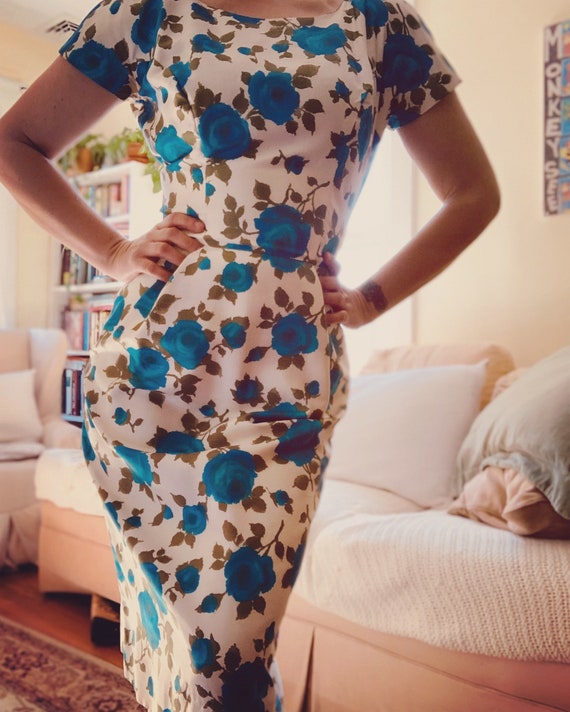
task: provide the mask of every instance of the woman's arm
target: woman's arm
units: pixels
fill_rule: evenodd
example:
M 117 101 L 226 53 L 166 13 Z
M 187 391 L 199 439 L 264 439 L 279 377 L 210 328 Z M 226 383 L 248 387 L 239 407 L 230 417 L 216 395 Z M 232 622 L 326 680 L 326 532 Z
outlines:
M 500 195 L 494 173 L 480 142 L 456 95 L 452 93 L 437 104 L 425 114 L 398 131 L 407 150 L 442 202 L 442 207 L 408 244 L 359 288 L 352 290 L 344 289 L 339 283 L 334 265 L 330 264 L 331 275 L 321 277 L 325 295 L 325 303 L 334 310 L 328 315 L 329 324 L 343 323 L 351 327 L 357 327 L 370 322 L 382 313 L 400 302 L 436 276 L 458 256 L 484 229 L 499 211 Z
M 201 244 L 187 233 L 200 231 L 204 228 L 200 221 L 180 213 L 173 214 L 143 236 L 132 241 L 126 240 L 86 205 L 52 161 L 89 129 L 91 125 L 109 111 L 119 100 L 82 74 L 62 58 L 58 58 L 0 120 L 0 179 L 31 217 L 48 232 L 105 273 L 124 281 L 144 271 L 166 281 L 171 274 L 158 263 L 164 259 L 177 266 L 186 254 Z

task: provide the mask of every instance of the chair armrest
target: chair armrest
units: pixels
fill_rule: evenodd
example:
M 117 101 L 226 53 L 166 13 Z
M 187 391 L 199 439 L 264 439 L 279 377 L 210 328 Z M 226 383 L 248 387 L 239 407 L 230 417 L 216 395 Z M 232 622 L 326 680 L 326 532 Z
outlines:
M 43 444 L 48 448 L 81 449 L 81 429 L 67 422 L 60 418 L 51 418 L 44 425 Z

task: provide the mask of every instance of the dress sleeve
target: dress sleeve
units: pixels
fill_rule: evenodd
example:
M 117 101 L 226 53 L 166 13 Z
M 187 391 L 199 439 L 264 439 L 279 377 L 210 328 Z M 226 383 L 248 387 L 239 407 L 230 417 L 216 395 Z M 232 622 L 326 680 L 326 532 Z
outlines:
M 382 50 L 381 61 L 377 64 L 379 90 L 381 98 L 380 113 L 389 127 L 395 129 L 404 126 L 429 110 L 439 101 L 453 91 L 461 80 L 444 55 L 437 46 L 431 33 L 415 9 L 403 0 L 401 2 L 387 3 L 388 13 L 385 40 Z
M 126 99 L 138 95 L 156 44 L 161 24 L 166 15 L 162 0 L 101 0 L 85 18 L 72 36 L 61 48 L 59 52 L 70 64 L 99 85 L 121 99 Z

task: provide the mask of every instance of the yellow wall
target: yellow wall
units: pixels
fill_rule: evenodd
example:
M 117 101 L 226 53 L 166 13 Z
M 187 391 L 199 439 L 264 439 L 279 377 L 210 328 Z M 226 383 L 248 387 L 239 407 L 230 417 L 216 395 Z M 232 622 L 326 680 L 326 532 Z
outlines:
M 16 325 L 20 327 L 43 326 L 50 324 L 49 298 L 51 283 L 52 243 L 47 234 L 35 225 L 21 209 L 18 214 Z M 23 86 L 29 86 L 49 65 L 57 56 L 57 45 L 9 25 L 0 23 L 0 75 L 18 82 Z M 126 125 L 133 125 L 132 114 L 126 106 L 119 106 L 93 127 L 94 132 L 109 136 L 120 130 Z
M 504 344 L 511 349 L 519 365 L 527 365 L 570 342 L 570 215 L 543 218 L 542 197 L 543 116 L 543 31 L 546 26 L 570 18 L 569 0 L 481 0 L 475 3 L 465 0 L 416 0 L 416 6 L 464 81 L 458 92 L 489 154 L 498 176 L 502 192 L 501 214 L 479 239 L 444 273 L 415 297 L 415 339 L 421 343 L 488 340 Z M 417 185 L 417 224 L 423 224 L 438 206 L 424 180 L 420 178 Z

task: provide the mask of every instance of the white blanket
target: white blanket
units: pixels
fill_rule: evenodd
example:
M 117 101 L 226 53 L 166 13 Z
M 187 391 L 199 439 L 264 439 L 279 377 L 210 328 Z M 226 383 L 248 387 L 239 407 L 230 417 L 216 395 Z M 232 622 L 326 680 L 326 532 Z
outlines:
M 325 484 L 321 508 L 316 517 L 302 568 L 295 587 L 296 593 L 318 607 L 375 630 L 412 638 L 449 649 L 520 660 L 570 662 L 570 542 L 522 538 L 508 532 L 434 510 L 419 511 L 408 501 L 400 500 L 400 513 L 396 513 L 394 495 L 367 488 L 369 495 L 363 498 L 363 511 L 347 511 L 344 504 L 353 485 L 330 481 Z

